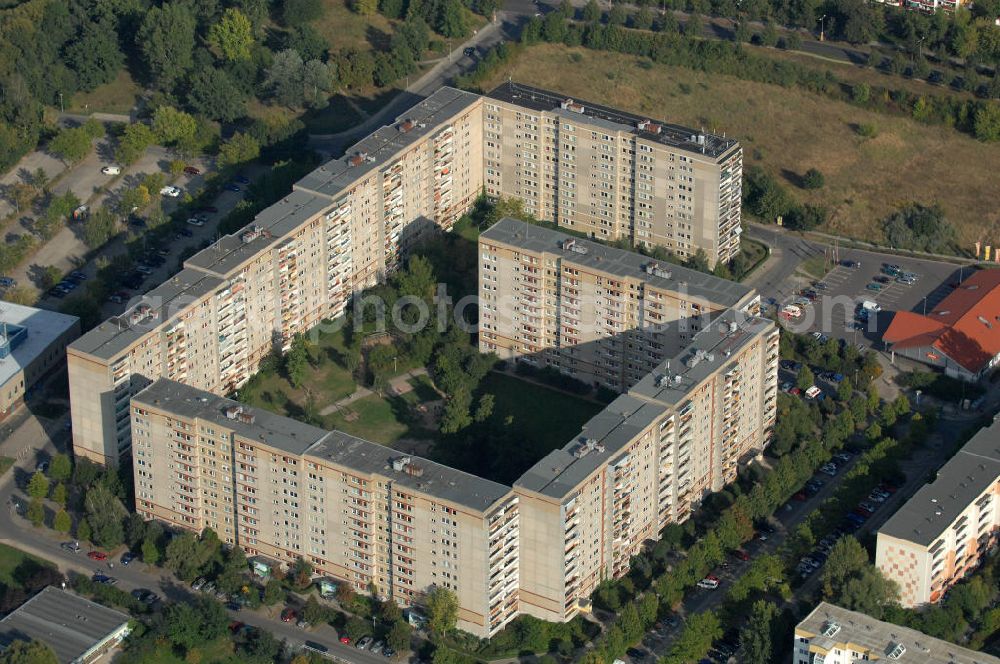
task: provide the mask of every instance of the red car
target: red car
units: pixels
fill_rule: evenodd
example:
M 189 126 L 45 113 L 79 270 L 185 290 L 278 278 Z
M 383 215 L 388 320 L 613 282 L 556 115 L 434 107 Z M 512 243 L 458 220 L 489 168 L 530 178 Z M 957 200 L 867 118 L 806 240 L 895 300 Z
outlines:
M 193 166 L 186 166 L 183 170 L 185 174 L 194 176 L 196 175 L 200 175 L 201 171 L 197 168 Z
M 297 615 L 295 610 L 291 608 L 285 608 L 281 613 L 280 617 L 283 622 L 290 622 L 294 621 Z
M 801 390 L 801 389 L 797 387 L 794 387 L 789 390 L 789 394 L 796 396 L 800 395 L 802 391 Z
M 93 550 L 95 551 L 91 551 L 87 554 L 90 559 L 97 561 L 103 561 L 107 560 L 108 556 L 106 553 L 99 551 Z
M 348 646 L 351 642 L 351 640 L 349 637 L 345 636 L 340 636 L 339 641 L 343 644 L 347 644 Z
M 807 496 L 804 491 L 800 491 L 795 494 L 794 493 L 793 499 L 800 502 L 803 502 L 807 500 Z
M 245 625 L 242 621 L 234 621 L 230 623 L 229 628 L 230 631 L 235 634 L 241 631 Z
M 750 558 L 749 554 L 742 550 L 738 549 L 733 551 L 733 555 L 738 559 L 742 561 L 748 561 Z

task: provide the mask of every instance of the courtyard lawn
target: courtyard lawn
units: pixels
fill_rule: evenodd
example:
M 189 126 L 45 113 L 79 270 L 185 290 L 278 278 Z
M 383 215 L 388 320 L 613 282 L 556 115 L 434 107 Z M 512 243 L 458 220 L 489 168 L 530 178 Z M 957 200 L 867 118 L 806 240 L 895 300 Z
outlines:
M 419 400 L 412 392 L 402 396 L 389 396 L 381 397 L 376 394 L 360 399 L 346 406 L 344 410 L 325 417 L 323 421 L 326 428 L 334 428 L 366 440 L 391 447 L 401 438 L 429 438 L 436 434 L 422 428 L 411 414 L 411 406 Z
M 121 69 L 115 79 L 88 92 L 79 92 L 73 95 L 71 99 L 67 99 L 68 104 L 66 108 L 67 112 L 87 113 L 102 112 L 109 113 L 128 114 L 135 105 L 142 90 L 125 69 Z
M 746 166 L 758 165 L 784 182 L 800 202 L 827 207 L 830 217 L 823 230 L 877 242 L 884 241 L 881 220 L 898 207 L 911 202 L 939 203 L 956 230 L 959 245 L 968 249 L 974 241 L 1000 236 L 1000 209 L 994 203 L 996 169 L 986 165 L 1000 163 L 1000 143 L 984 143 L 948 127 L 922 124 L 910 119 L 866 110 L 793 87 L 788 88 L 664 65 L 640 66 L 640 57 L 552 45 L 537 45 L 524 50 L 511 64 L 498 68 L 493 78 L 481 86 L 486 89 L 511 77 L 516 81 L 560 91 L 568 96 L 622 108 L 639 114 L 737 137 L 743 144 Z M 795 184 L 809 168 L 817 168 L 825 175 L 825 187 L 809 191 L 795 188 Z M 879 131 L 873 139 L 860 136 L 856 128 L 862 123 L 872 123 Z M 928 85 L 928 92 L 948 93 Z M 923 173 L 934 173 L 934 177 L 918 177 Z
M 18 584 L 13 577 L 13 573 L 18 566 L 27 560 L 32 560 L 40 565 L 51 566 L 52 563 L 10 546 L 0 544 L 0 584 L 7 586 L 17 586 Z
M 188 654 L 186 659 L 177 655 L 169 646 L 161 646 L 147 655 L 145 660 L 146 664 L 185 664 L 194 661 L 211 662 L 227 660 L 234 653 L 234 645 L 231 639 L 227 637 L 222 637 L 216 640 L 192 649 Z M 192 652 L 196 653 L 196 658 L 192 657 Z
M 504 374 L 494 372 L 487 375 L 479 387 L 479 394 L 492 393 L 495 397 L 495 408 L 490 420 L 497 425 L 501 425 L 510 417 L 514 426 L 523 432 L 533 451 L 539 459 L 550 451 L 564 446 L 571 438 L 579 433 L 583 424 L 603 409 L 603 405 Z

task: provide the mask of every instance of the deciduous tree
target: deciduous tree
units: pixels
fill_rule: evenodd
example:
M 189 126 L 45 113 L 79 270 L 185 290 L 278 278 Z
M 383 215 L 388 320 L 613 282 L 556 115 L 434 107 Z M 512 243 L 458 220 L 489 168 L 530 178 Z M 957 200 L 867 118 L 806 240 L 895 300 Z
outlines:
M 152 7 L 146 11 L 136 35 L 136 43 L 144 64 L 152 80 L 162 89 L 169 90 L 192 67 L 195 42 L 196 16 L 185 3 L 174 2 Z

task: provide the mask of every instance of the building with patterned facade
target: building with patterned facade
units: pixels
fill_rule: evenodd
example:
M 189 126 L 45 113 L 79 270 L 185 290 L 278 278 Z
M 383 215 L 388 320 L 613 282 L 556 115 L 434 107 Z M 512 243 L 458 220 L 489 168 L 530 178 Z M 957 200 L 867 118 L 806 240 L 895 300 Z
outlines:
M 742 150 L 739 141 L 569 98 L 557 93 L 508 81 L 486 95 L 484 110 L 484 179 L 487 195 L 520 198 L 527 212 L 565 228 L 604 241 L 627 240 L 631 246 L 661 246 L 686 259 L 703 250 L 710 266 L 733 259 L 740 251 L 741 218 Z
M 950 460 L 939 470 L 934 481 L 922 487 L 877 531 L 876 564 L 885 576 L 899 584 L 901 604 L 905 607 L 917 607 L 938 602 L 950 587 L 979 565 L 984 555 L 995 548 L 1000 540 L 1000 419 L 995 419 L 991 425 L 981 430 Z
M 224 542 L 241 546 L 248 554 L 286 563 L 304 557 L 320 576 L 332 576 L 365 593 L 371 588 L 407 607 L 419 602 L 428 588 L 438 586 L 454 591 L 459 603 L 458 628 L 484 637 L 492 635 L 518 613 L 519 501 L 512 488 L 336 431 L 327 431 L 161 377 L 131 399 L 134 472 L 137 514 L 198 533 L 211 527 Z
M 124 312 L 89 331 L 67 349 L 75 454 L 102 463 L 115 463 L 130 447 L 128 398 L 160 376 L 220 394 L 229 394 L 247 381 L 268 354 L 288 348 L 294 335 L 342 313 L 355 292 L 374 285 L 395 269 L 408 247 L 430 228 L 448 230 L 481 193 L 481 96 L 445 87 L 412 108 L 392 126 L 383 127 L 354 146 L 345 157 L 328 162 L 299 181 L 287 197 L 259 213 L 251 224 L 189 258 L 181 271 L 134 302 Z

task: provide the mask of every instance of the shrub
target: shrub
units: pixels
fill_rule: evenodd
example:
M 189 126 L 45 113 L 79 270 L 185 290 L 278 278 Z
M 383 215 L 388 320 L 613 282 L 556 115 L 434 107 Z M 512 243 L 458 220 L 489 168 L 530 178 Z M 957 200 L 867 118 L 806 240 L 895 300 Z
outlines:
M 810 168 L 804 175 L 802 179 L 802 188 L 811 190 L 815 189 L 819 189 L 823 187 L 825 183 L 825 179 L 822 173 L 818 169 Z

